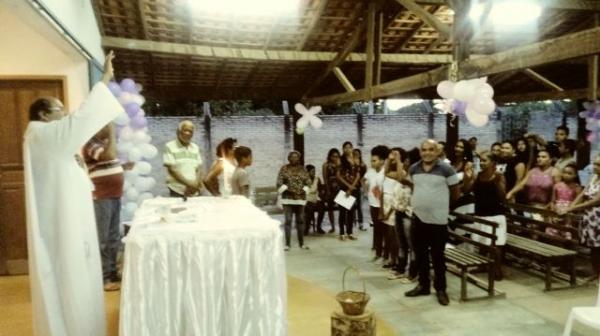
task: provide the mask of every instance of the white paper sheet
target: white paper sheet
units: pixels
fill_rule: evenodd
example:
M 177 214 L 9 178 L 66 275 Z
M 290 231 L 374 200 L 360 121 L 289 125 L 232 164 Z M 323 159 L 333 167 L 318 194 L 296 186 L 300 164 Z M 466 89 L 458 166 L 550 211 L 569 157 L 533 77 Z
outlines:
M 334 201 L 338 204 L 347 209 L 350 210 L 354 204 L 356 200 L 355 196 L 349 195 L 351 196 L 346 196 L 346 192 L 344 191 L 339 191 L 339 192 L 335 198 Z

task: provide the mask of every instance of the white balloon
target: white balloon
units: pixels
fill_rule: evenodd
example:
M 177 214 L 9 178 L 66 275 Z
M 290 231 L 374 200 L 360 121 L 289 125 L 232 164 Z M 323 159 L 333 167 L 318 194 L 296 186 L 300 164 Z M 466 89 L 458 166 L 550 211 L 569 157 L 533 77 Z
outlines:
M 123 190 L 127 190 L 128 189 L 132 186 L 131 182 L 127 179 L 124 181 Z
M 124 126 L 129 124 L 130 119 L 126 112 L 122 111 L 124 112 L 119 113 L 119 115 L 114 119 L 114 123 L 120 126 Z
M 134 132 L 129 126 L 125 126 L 127 127 L 122 128 L 119 135 L 119 139 L 124 142 L 128 142 L 132 140 Z
M 144 192 L 150 190 L 155 186 L 156 182 L 154 178 L 150 177 L 148 177 L 138 176 L 135 180 L 135 188 L 141 192 Z
M 133 143 L 126 141 L 120 141 L 117 145 L 117 151 L 120 153 L 129 153 L 129 152 L 133 147 Z
M 483 83 L 478 86 L 477 86 L 475 94 L 478 97 L 492 98 L 494 95 L 494 90 L 491 85 L 487 83 Z
M 124 173 L 124 174 L 126 181 L 130 181 L 130 188 L 135 182 L 136 177 L 137 179 L 138 173 L 135 169 L 134 169 L 130 170 L 126 170 Z
M 140 84 L 136 84 L 135 86 L 138 93 L 143 91 L 143 86 Z
M 323 124 L 322 120 L 315 116 L 310 119 L 310 123 L 313 128 L 317 129 L 321 128 Z
M 477 98 L 469 102 L 468 106 L 472 108 L 475 111 L 480 114 L 487 115 L 489 115 L 494 112 L 496 106 L 494 102 L 491 98 L 479 97 L 477 97 Z
M 138 113 L 138 115 L 145 116 L 145 110 L 141 109 L 140 110 Z
M 455 83 L 451 81 L 447 80 L 440 82 L 437 87 L 437 92 L 441 98 L 449 99 L 453 98 Z
M 131 161 L 134 162 L 140 161 L 142 158 L 142 152 L 140 148 L 134 146 L 134 147 L 131 148 L 128 153 L 130 162 Z
M 476 111 L 472 109 L 472 107 L 468 105 L 466 110 L 465 112 L 467 119 L 473 126 L 478 127 L 484 126 L 489 121 L 489 117 L 486 115 L 481 114 Z
M 144 161 L 140 161 L 135 164 L 134 169 L 141 175 L 147 175 L 151 173 L 152 167 L 150 163 Z
M 304 134 L 305 130 L 305 129 L 300 128 L 296 128 L 296 132 L 299 136 L 300 135 Z
M 453 98 L 463 101 L 467 102 L 471 100 L 474 96 L 475 92 L 475 89 L 471 81 L 462 80 L 455 84 L 453 92 Z
M 137 189 L 135 188 L 130 188 L 125 191 L 126 198 L 130 201 L 136 201 L 139 195 L 139 193 Z
M 124 92 L 118 97 L 118 101 L 122 104 L 120 105 L 126 105 L 133 102 L 135 98 L 134 95 L 128 92 Z
M 158 153 L 158 151 L 156 147 L 148 143 L 140 145 L 141 152 L 144 159 L 151 159 L 155 157 Z
M 146 200 L 150 199 L 154 198 L 153 197 L 152 193 L 146 192 L 145 192 L 141 194 L 140 195 L 138 198 L 138 202 L 140 202 L 140 204 Z
M 132 142 L 135 144 L 139 144 L 146 143 L 146 139 L 147 139 L 145 132 L 142 130 L 136 130 L 138 131 L 134 131 L 132 137 Z
M 297 122 L 296 127 L 302 129 L 306 128 L 308 126 L 309 122 L 309 118 L 305 116 L 302 116 Z
M 137 203 L 133 202 L 127 202 L 125 205 L 125 213 L 127 217 L 133 217 L 134 214 L 138 207 Z
M 132 98 L 132 101 L 140 106 L 144 105 L 145 99 L 144 97 L 140 95 L 134 94 Z

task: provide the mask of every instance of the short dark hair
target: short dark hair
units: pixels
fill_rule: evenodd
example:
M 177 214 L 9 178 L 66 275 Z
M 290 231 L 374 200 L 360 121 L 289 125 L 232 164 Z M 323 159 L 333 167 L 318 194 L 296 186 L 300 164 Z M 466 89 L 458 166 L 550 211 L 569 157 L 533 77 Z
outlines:
M 510 140 L 503 140 L 501 143 L 501 145 L 506 144 L 510 144 L 512 148 L 516 148 L 515 144 Z
M 234 149 L 234 153 L 235 159 L 239 162 L 243 159 L 252 155 L 252 152 L 250 148 L 245 146 L 239 146 Z
M 29 120 L 32 121 L 40 121 L 41 119 L 40 112 L 49 113 L 51 109 L 52 105 L 52 102 L 47 98 L 39 98 L 36 100 L 30 105 L 29 110 Z
M 468 139 L 469 141 L 473 140 L 478 141 L 478 138 L 476 137 L 472 137 Z
M 353 147 L 353 146 L 352 142 L 348 141 L 345 141 L 342 146 L 343 149 L 346 145 L 349 145 Z
M 495 142 L 489 147 L 492 148 L 495 146 L 501 146 L 501 143 L 499 142 Z
M 314 170 L 315 168 L 315 166 L 311 164 L 307 164 L 309 165 L 305 165 L 307 166 L 305 167 L 307 171 Z
M 569 136 L 570 132 L 570 131 L 568 127 L 564 125 L 561 125 L 556 128 L 556 131 L 560 130 L 564 130 L 567 136 Z
M 371 156 L 376 156 L 380 158 L 381 160 L 385 160 L 388 156 L 390 151 L 388 147 L 384 145 L 379 145 L 372 148 L 371 152 Z
M 403 148 L 399 147 L 394 147 L 390 150 L 393 151 L 398 151 L 400 155 L 401 159 L 401 161 L 403 161 L 407 159 L 407 153 Z

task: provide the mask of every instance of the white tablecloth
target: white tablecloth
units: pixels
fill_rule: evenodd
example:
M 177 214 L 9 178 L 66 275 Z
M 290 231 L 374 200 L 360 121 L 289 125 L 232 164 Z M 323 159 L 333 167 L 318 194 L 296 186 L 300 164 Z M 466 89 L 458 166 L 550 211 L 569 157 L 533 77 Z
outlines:
M 244 197 L 216 198 L 200 197 L 190 199 L 184 203 L 181 199 L 161 198 L 146 201 L 136 213 L 129 233 L 125 239 L 125 253 L 120 312 L 120 336 L 135 335 L 177 336 L 181 335 L 234 336 L 287 335 L 285 262 L 279 223 L 255 207 Z

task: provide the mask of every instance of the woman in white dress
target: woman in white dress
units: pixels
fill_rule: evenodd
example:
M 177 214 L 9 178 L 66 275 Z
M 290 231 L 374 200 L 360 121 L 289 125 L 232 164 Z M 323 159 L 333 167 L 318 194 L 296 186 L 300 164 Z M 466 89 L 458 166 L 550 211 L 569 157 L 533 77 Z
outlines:
M 204 181 L 206 188 L 215 196 L 228 196 L 232 195 L 232 180 L 235 169 L 237 165 L 234 154 L 234 150 L 237 140 L 233 138 L 225 138 L 217 147 L 216 153 L 219 158 L 211 168 Z

